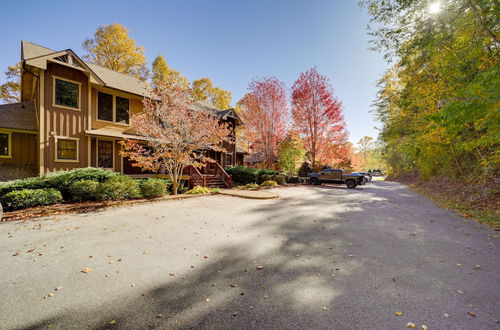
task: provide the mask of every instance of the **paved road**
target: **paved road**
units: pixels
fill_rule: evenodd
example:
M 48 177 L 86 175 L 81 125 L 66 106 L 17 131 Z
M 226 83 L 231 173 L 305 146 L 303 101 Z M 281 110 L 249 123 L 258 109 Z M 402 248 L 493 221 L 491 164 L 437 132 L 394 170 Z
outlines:
M 491 319 L 500 319 L 500 294 L 499 234 L 469 219 L 461 218 L 396 183 L 376 182 L 351 191 L 343 187 L 308 186 L 274 189 L 282 198 L 275 200 L 247 200 L 224 196 L 216 196 L 115 208 L 95 213 L 58 216 L 35 221 L 0 223 L 0 328 L 111 329 L 187 328 L 202 329 L 405 329 L 408 322 L 414 322 L 419 330 L 423 324 L 432 329 L 499 329 L 500 325 Z M 85 267 L 93 269 L 88 273 L 80 272 Z

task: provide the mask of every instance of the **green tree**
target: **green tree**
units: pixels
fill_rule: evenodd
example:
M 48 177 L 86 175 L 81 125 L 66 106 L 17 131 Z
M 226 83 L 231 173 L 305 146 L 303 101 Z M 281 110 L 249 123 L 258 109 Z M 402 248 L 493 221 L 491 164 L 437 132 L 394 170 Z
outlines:
M 84 56 L 85 59 L 93 63 L 107 68 L 112 70 L 143 79 L 146 79 L 148 72 L 146 65 L 146 58 L 144 54 L 144 48 L 137 45 L 133 39 L 129 37 L 128 29 L 119 23 L 115 23 L 111 25 L 105 25 L 98 27 L 93 36 L 85 40 L 82 44 L 82 48 L 87 52 Z
M 6 82 L 0 85 L 0 101 L 4 103 L 13 103 L 20 102 L 20 93 L 21 85 L 20 87 L 21 77 L 21 67 L 20 62 L 16 64 L 8 67 L 7 71 L 5 71 Z
M 183 76 L 180 72 L 172 69 L 168 66 L 166 60 L 162 55 L 158 55 L 155 59 L 152 64 L 152 82 L 153 86 L 161 83 L 165 83 L 173 85 L 185 90 L 189 89 L 189 82 L 187 78 Z
M 289 134 L 286 138 L 279 143 L 278 150 L 279 166 L 282 171 L 287 174 L 292 175 L 298 174 L 297 173 L 298 168 L 305 158 L 305 151 L 299 139 Z
M 468 175 L 475 178 L 480 177 L 487 178 L 500 171 L 500 105 L 498 97 L 500 90 L 500 61 L 498 27 L 498 2 L 493 0 L 452 0 L 440 3 L 440 10 L 430 10 L 429 1 L 383 0 L 370 0 L 364 2 L 377 28 L 370 31 L 374 48 L 383 52 L 387 58 L 393 61 L 393 66 L 379 82 L 379 92 L 375 105 L 378 118 L 383 124 L 380 136 L 383 143 L 382 154 L 393 172 L 415 172 L 424 177 L 440 174 L 451 176 Z

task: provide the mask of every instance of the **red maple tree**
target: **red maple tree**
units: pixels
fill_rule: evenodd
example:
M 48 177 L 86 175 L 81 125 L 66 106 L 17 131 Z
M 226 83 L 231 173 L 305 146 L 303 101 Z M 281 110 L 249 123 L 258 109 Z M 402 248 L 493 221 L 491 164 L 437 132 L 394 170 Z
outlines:
M 260 153 L 266 166 L 270 168 L 277 157 L 277 151 L 279 142 L 284 138 L 288 127 L 289 119 L 289 112 L 287 108 L 287 96 L 285 84 L 274 77 L 259 79 L 253 79 L 249 85 L 249 91 L 239 103 L 242 111 L 242 118 L 245 124 L 245 138 L 249 141 L 254 152 Z
M 348 149 L 346 146 L 348 134 L 346 129 L 342 111 L 342 103 L 335 98 L 333 90 L 327 78 L 319 73 L 314 67 L 300 75 L 293 85 L 291 98 L 292 106 L 292 113 L 294 121 L 294 128 L 299 134 L 303 141 L 307 156 L 315 170 L 319 164 L 328 165 L 337 164 L 345 161 L 348 157 Z
M 208 162 L 215 162 L 211 158 L 204 157 L 200 151 L 206 150 L 226 152 L 223 146 L 225 142 L 234 143 L 228 124 L 220 121 L 220 117 L 213 112 L 202 107 L 193 99 L 188 91 L 173 84 L 157 84 L 152 90 L 150 97 L 143 98 L 143 112 L 131 115 L 131 122 L 136 134 L 145 137 L 143 141 L 130 139 L 122 143 L 124 148 L 121 154 L 129 158 L 135 162 L 134 166 L 138 166 L 145 170 L 150 170 L 157 172 L 163 167 L 173 183 L 173 194 L 176 194 L 182 178 L 184 168 L 191 165 L 199 168 Z

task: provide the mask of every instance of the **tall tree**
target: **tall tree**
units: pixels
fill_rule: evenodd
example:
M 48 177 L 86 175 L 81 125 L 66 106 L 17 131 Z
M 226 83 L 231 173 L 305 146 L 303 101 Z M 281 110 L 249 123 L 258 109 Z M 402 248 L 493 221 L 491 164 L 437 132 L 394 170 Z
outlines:
M 284 138 L 288 127 L 289 113 L 287 108 L 285 84 L 274 77 L 269 78 L 257 79 L 252 80 L 249 85 L 249 93 L 244 96 L 239 102 L 241 106 L 246 138 L 250 141 L 253 150 L 262 154 L 266 167 L 271 167 L 277 156 L 278 143 Z
M 13 103 L 20 102 L 20 93 L 21 85 L 20 87 L 21 77 L 21 67 L 20 62 L 16 64 L 8 67 L 7 72 L 5 70 L 6 82 L 0 85 L 0 101 L 3 103 Z
M 152 64 L 152 82 L 153 86 L 160 84 L 170 84 L 186 90 L 189 88 L 189 82 L 187 78 L 183 76 L 180 72 L 172 69 L 168 66 L 166 60 L 162 55 L 158 55 L 155 59 Z
M 137 45 L 133 39 L 129 37 L 128 29 L 119 23 L 115 23 L 111 25 L 104 25 L 97 28 L 92 38 L 86 39 L 82 44 L 82 48 L 88 53 L 84 55 L 84 59 L 96 64 L 118 72 L 144 79 L 147 77 L 148 71 L 146 65 L 146 58 L 144 54 L 144 48 Z
M 342 105 L 334 96 L 333 90 L 325 76 L 319 74 L 315 68 L 301 74 L 292 87 L 292 113 L 294 121 L 294 127 L 302 138 L 307 155 L 314 169 L 317 169 L 318 163 L 329 164 L 339 163 L 347 158 L 348 150 L 346 146 L 348 132 L 346 130 L 342 112 Z
M 357 142 L 359 150 L 363 156 L 364 164 L 366 164 L 368 156 L 368 154 L 372 148 L 373 146 L 373 138 L 368 136 L 365 136 Z
M 296 175 L 299 166 L 304 160 L 305 155 L 305 151 L 299 138 L 294 134 L 288 134 L 285 139 L 280 142 L 278 148 L 278 152 L 279 164 L 280 170 L 287 174 L 292 175 Z
M 383 125 L 380 136 L 384 144 L 382 154 L 389 164 L 393 173 L 411 172 L 426 177 L 438 174 L 461 176 L 467 174 L 475 178 L 488 178 L 500 171 L 500 145 L 498 135 L 500 130 L 499 93 L 500 80 L 499 31 L 498 0 L 455 0 L 436 2 L 431 8 L 428 1 L 384 0 L 366 0 L 366 5 L 376 28 L 370 31 L 374 48 L 385 53 L 386 57 L 393 60 L 393 66 L 379 82 L 379 93 L 375 102 L 376 112 Z
M 210 78 L 202 78 L 195 80 L 192 84 L 192 94 L 195 99 L 202 101 L 206 101 L 210 103 L 219 109 L 229 109 L 232 97 L 231 92 L 218 87 L 214 87 Z
M 204 162 L 213 161 L 200 155 L 198 150 L 212 150 L 225 152 L 223 142 L 232 142 L 228 125 L 221 122 L 219 117 L 212 112 L 196 106 L 195 101 L 191 96 L 189 92 L 175 85 L 167 84 L 158 84 L 153 88 L 151 98 L 143 98 L 143 112 L 131 116 L 131 122 L 137 134 L 147 138 L 146 144 L 133 140 L 128 140 L 123 143 L 124 147 L 123 155 L 131 158 L 140 168 L 156 171 L 163 167 L 173 182 L 173 193 L 176 194 L 181 181 L 184 168 L 191 165 L 197 167 L 202 167 Z

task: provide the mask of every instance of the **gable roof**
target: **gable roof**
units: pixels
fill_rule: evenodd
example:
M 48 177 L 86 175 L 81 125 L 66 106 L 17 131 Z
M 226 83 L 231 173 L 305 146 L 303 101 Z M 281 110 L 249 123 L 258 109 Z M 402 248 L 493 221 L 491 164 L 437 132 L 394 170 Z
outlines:
M 95 64 L 81 60 L 71 49 L 65 50 L 65 51 L 70 52 L 87 67 L 90 72 L 94 74 L 103 82 L 104 86 L 128 92 L 137 95 L 144 96 L 149 94 L 147 83 L 137 78 L 105 68 Z M 60 52 L 26 41 L 22 41 L 22 60 L 26 61 L 41 57 L 59 54 Z
M 34 131 L 38 131 L 38 128 L 34 103 L 32 102 L 24 102 L 20 103 L 5 104 L 0 105 L 0 128 L 15 129 L 19 130 Z

